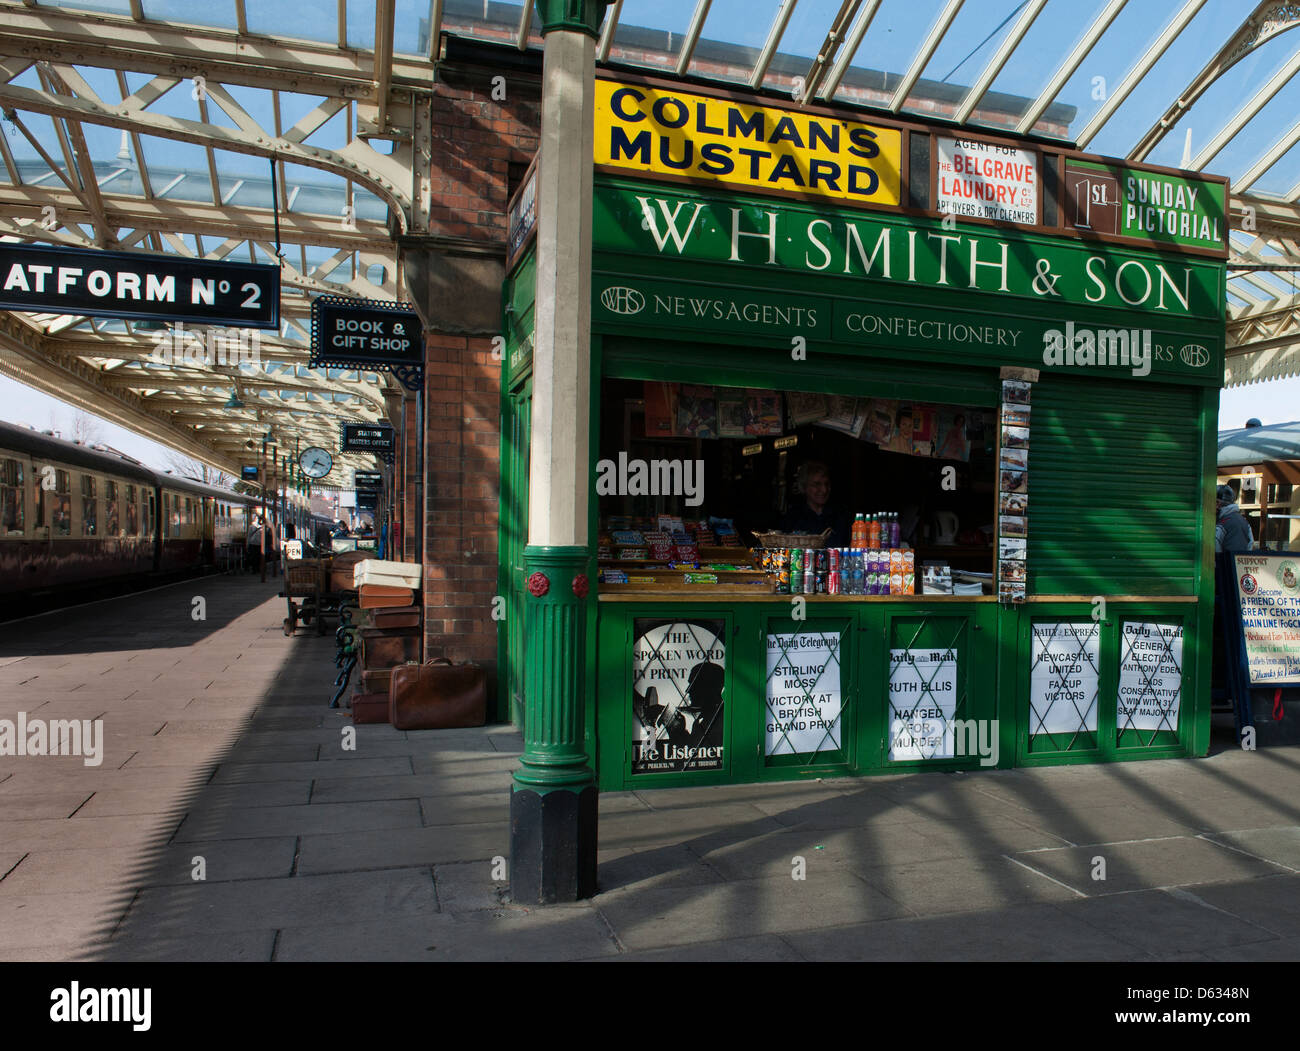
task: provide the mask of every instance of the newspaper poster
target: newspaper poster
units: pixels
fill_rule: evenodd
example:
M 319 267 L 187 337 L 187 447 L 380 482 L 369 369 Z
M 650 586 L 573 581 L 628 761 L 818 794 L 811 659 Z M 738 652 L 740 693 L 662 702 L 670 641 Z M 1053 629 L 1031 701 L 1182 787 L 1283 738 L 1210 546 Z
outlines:
M 1183 654 L 1183 627 L 1179 625 L 1126 621 L 1122 626 L 1121 660 L 1117 704 L 1117 730 L 1177 731 L 1180 704 Z
M 840 663 L 841 653 L 840 631 L 767 634 L 767 668 L 766 755 L 806 754 L 841 748 L 842 706 Z
M 919 649 L 890 649 L 889 698 L 890 702 L 889 757 L 891 761 L 945 759 L 955 757 L 955 736 L 950 727 L 956 715 L 957 695 L 957 658 L 955 650 Z
M 636 620 L 633 647 L 633 712 L 631 773 L 636 774 L 712 770 L 724 768 L 725 620 Z
M 1033 623 L 1032 630 L 1030 693 L 1030 734 L 1073 734 L 1079 732 L 1096 732 L 1098 713 L 1100 623 L 1088 622 Z

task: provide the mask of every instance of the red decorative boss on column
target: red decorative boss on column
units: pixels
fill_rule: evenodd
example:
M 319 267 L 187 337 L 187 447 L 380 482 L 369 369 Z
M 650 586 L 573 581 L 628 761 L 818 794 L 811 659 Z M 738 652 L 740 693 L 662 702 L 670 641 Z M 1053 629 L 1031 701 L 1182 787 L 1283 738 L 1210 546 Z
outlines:
M 527 579 L 527 586 L 530 593 L 535 597 L 542 597 L 548 593 L 550 584 L 547 576 L 541 572 L 535 572 Z
M 572 589 L 575 595 L 580 599 L 585 599 L 589 592 L 589 582 L 586 574 L 577 574 L 572 581 Z

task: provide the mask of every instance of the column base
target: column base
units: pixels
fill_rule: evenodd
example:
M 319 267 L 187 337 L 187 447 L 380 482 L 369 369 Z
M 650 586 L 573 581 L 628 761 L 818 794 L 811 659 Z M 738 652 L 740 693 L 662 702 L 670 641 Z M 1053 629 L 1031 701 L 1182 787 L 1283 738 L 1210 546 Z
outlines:
M 593 784 L 577 789 L 553 789 L 542 791 L 514 786 L 511 797 L 510 880 L 511 901 L 516 904 L 549 904 L 575 901 L 591 897 L 596 893 L 596 873 L 598 792 Z

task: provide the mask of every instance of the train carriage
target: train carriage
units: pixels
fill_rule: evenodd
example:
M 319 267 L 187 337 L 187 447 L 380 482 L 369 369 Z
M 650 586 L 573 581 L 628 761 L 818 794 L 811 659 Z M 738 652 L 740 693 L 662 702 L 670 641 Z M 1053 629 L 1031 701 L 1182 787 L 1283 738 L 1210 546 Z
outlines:
M 179 476 L 156 472 L 127 457 L 0 422 L 0 594 L 50 593 L 92 585 L 144 580 L 223 565 L 241 554 L 253 498 Z

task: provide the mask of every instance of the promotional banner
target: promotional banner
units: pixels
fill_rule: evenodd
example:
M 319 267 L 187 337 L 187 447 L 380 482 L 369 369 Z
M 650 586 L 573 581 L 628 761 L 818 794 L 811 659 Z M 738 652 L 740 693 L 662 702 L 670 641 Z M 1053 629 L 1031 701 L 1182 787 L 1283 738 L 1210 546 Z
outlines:
M 1033 623 L 1032 630 L 1030 689 L 1030 734 L 1074 734 L 1081 731 L 1096 732 L 1098 713 L 1100 624 L 1092 621 L 1081 622 Z
M 1038 223 L 1038 158 L 1035 152 L 998 144 L 966 139 L 940 137 L 936 138 L 938 149 L 937 165 L 936 210 L 948 214 L 1032 225 Z
M 767 699 L 765 755 L 801 754 L 839 750 L 841 743 L 841 723 L 842 705 L 840 660 L 841 636 L 839 631 L 825 632 L 809 631 L 800 633 L 767 634 Z
M 631 770 L 632 774 L 716 770 L 724 769 L 725 620 L 635 621 L 633 648 L 633 705 Z
M 899 205 L 902 132 L 897 129 L 771 106 L 757 106 L 680 90 L 597 79 L 595 86 L 595 164 L 660 177 L 696 179 L 761 192 L 781 192 L 858 204 Z
M 893 761 L 942 759 L 955 757 L 955 737 L 949 728 L 955 718 L 957 699 L 957 658 L 954 650 L 890 649 L 889 701 L 892 712 L 890 729 L 889 758 Z
M 1300 554 L 1236 554 L 1234 558 L 1242 629 L 1251 685 L 1300 684 Z
M 1180 704 L 1183 651 L 1183 627 L 1179 625 L 1125 621 L 1122 626 L 1122 648 L 1117 705 L 1117 731 L 1122 732 L 1130 729 L 1173 732 L 1177 730 Z

